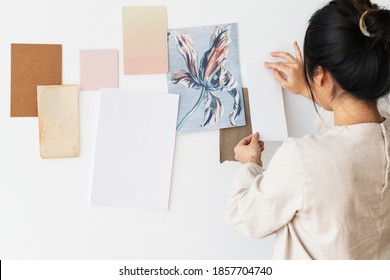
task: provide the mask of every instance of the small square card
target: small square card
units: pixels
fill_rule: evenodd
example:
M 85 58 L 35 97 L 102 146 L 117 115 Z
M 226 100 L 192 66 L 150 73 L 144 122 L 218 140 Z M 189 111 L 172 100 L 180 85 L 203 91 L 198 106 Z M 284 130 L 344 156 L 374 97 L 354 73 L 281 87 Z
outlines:
M 80 90 L 84 91 L 89 90 L 99 90 L 103 87 L 118 88 L 119 79 L 118 74 L 118 50 L 80 50 Z

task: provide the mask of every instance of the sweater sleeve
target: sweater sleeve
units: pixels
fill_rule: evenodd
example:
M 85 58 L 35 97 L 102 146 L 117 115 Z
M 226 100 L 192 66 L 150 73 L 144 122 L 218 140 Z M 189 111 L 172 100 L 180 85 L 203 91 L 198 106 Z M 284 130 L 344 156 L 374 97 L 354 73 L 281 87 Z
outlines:
M 301 169 L 297 150 L 294 144 L 293 140 L 288 140 L 279 148 L 273 157 L 266 172 L 262 167 L 252 163 L 245 164 L 241 167 L 233 181 L 229 197 L 226 215 L 227 223 L 245 235 L 257 238 L 262 238 L 273 233 L 292 220 L 298 211 L 302 208 L 303 200 L 303 183 L 304 175 Z

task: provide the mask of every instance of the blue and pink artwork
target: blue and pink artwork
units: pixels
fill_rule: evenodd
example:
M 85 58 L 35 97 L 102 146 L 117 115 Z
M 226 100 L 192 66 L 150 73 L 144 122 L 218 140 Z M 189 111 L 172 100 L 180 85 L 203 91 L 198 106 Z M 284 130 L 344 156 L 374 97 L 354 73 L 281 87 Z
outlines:
M 169 50 L 169 62 L 168 89 L 170 93 L 180 94 L 180 101 L 176 132 L 182 133 L 241 126 L 246 125 L 241 82 L 237 30 L 237 24 L 233 23 L 214 26 L 207 26 L 188 28 L 169 30 L 168 34 Z

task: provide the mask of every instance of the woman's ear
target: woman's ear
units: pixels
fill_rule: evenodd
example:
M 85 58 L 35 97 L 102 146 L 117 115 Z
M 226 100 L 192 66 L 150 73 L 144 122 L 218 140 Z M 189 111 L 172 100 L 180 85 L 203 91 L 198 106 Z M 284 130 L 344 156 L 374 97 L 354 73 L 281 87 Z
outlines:
M 317 86 L 318 86 L 327 90 L 333 89 L 334 83 L 333 79 L 329 71 L 325 70 L 320 66 L 318 66 L 315 70 L 313 79 Z
M 317 66 L 314 71 L 313 80 L 317 86 L 322 87 L 323 85 L 324 74 L 324 70 L 321 66 Z
M 315 98 L 317 103 L 325 109 L 325 110 L 330 111 L 332 110 L 333 91 L 334 85 L 334 81 L 332 76 L 329 71 L 326 70 L 321 67 L 317 67 L 315 70 L 313 79 L 315 90 Z

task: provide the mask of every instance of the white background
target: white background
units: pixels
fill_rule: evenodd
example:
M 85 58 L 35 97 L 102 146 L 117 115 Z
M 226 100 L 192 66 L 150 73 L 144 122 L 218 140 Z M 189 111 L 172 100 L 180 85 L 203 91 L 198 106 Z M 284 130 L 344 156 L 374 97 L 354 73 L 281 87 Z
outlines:
M 257 240 L 242 236 L 224 224 L 224 213 L 230 182 L 240 165 L 236 163 L 219 164 L 219 132 L 215 131 L 188 134 L 177 136 L 169 211 L 152 211 L 117 208 L 98 208 L 89 206 L 89 200 L 96 130 L 99 92 L 80 92 L 80 114 L 81 156 L 74 159 L 42 160 L 39 155 L 38 122 L 36 118 L 10 118 L 10 43 L 63 43 L 63 84 L 79 84 L 79 49 L 115 48 L 120 50 L 120 87 L 162 91 L 167 89 L 166 75 L 132 76 L 123 76 L 122 30 L 121 7 L 128 5 L 168 5 L 168 28 L 176 28 L 234 22 L 238 23 L 239 41 L 243 83 L 246 87 L 245 63 L 254 61 L 269 49 L 293 51 L 292 41 L 302 42 L 307 21 L 312 13 L 325 1 L 311 0 L 298 1 L 284 0 L 263 1 L 255 0 L 198 0 L 194 1 L 180 0 L 115 1 L 109 0 L 13 0 L 1 2 L 0 7 L 0 259 L 85 259 L 268 259 L 272 257 L 273 237 Z M 297 96 L 284 94 L 290 136 L 300 136 L 311 133 L 315 112 L 311 103 Z M 266 143 L 265 165 L 280 143 Z M 159 145 L 159 136 L 154 134 L 155 145 Z M 122 124 L 131 126 L 131 122 Z M 134 168 L 128 172 L 138 171 Z

